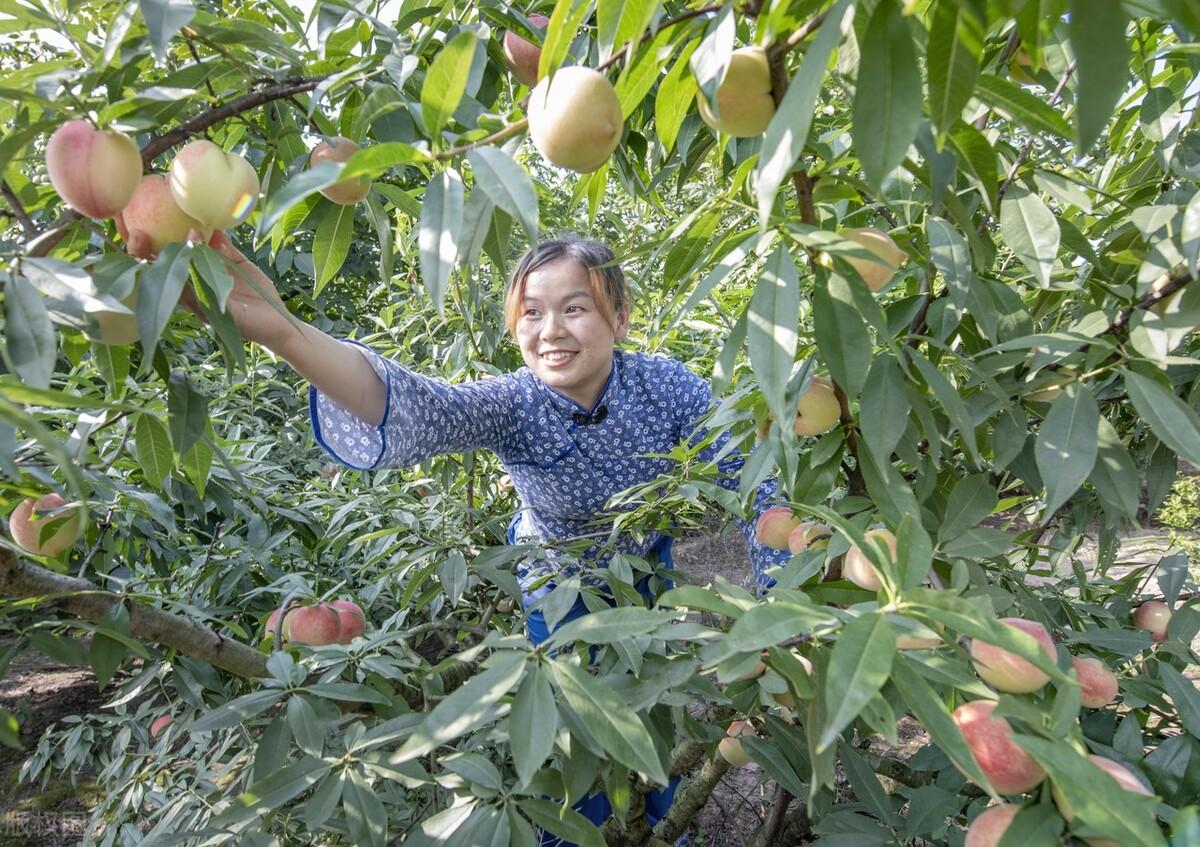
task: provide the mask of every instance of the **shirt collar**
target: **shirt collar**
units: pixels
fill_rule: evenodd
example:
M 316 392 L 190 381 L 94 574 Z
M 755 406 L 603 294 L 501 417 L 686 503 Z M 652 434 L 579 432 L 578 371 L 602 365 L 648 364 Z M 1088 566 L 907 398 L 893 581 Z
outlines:
M 554 408 L 568 418 L 575 413 L 582 411 L 590 414 L 600 407 L 614 403 L 620 394 L 619 387 L 621 383 L 621 372 L 623 368 L 623 355 L 622 351 L 614 349 L 612 362 L 609 376 L 596 401 L 591 409 L 586 409 L 575 401 L 547 385 L 534 375 L 535 381 Z

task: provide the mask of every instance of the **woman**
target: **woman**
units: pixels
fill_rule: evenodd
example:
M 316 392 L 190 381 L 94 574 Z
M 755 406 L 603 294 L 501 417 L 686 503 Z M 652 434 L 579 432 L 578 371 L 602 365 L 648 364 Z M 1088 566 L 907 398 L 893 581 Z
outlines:
M 582 584 L 604 591 L 605 582 L 598 570 L 615 550 L 670 566 L 670 537 L 656 533 L 641 539 L 622 534 L 611 540 L 605 504 L 616 492 L 654 479 L 673 465 L 661 456 L 686 439 L 696 437 L 696 423 L 713 402 L 708 384 L 674 359 L 616 350 L 616 343 L 627 335 L 630 307 L 624 276 L 611 250 L 599 243 L 572 237 L 543 241 L 521 258 L 509 282 L 503 306 L 507 325 L 527 367 L 500 377 L 455 385 L 416 374 L 354 342 L 341 342 L 302 322 L 287 319 L 264 298 L 279 300 L 271 281 L 219 233 L 211 244 L 234 262 L 239 277 L 228 307 L 243 336 L 274 351 L 310 382 L 310 411 L 316 439 L 333 457 L 355 469 L 410 466 L 436 454 L 486 448 L 496 453 L 512 478 L 523 507 L 509 530 L 509 538 L 560 544 L 570 539 L 596 538 L 577 558 L 549 554 L 518 566 L 530 640 L 539 644 L 550 632 L 538 603 L 566 576 L 578 574 Z M 789 554 L 766 549 L 754 539 L 753 522 L 741 523 L 760 590 L 772 584 L 765 569 L 786 560 Z M 598 825 L 612 813 L 606 798 L 598 792 L 577 807 Z M 651 825 L 666 812 L 675 783 L 646 800 Z M 722 485 L 735 489 L 743 457 L 735 453 L 721 461 Z M 761 485 L 756 503 L 761 511 L 774 494 L 773 482 Z M 579 597 L 562 622 L 587 613 Z M 650 583 L 644 579 L 637 589 L 652 602 Z M 704 452 L 715 456 L 727 434 Z

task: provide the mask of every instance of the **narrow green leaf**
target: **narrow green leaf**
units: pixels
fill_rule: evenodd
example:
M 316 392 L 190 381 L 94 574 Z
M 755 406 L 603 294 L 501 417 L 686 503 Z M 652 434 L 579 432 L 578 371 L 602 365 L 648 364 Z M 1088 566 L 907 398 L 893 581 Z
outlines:
M 434 59 L 426 75 L 421 92 L 421 103 L 422 117 L 429 136 L 437 144 L 441 130 L 459 105 L 466 90 L 475 51 L 479 43 L 479 35 L 475 29 L 462 29 L 442 49 Z
M 427 290 L 439 314 L 443 314 L 443 304 L 451 270 L 457 256 L 463 220 L 464 188 L 459 175 L 449 168 L 432 177 L 427 186 L 420 214 L 419 245 L 421 273 Z
M 828 671 L 825 678 L 825 701 L 828 705 L 829 715 L 820 732 L 819 751 L 828 749 L 836 742 L 840 734 L 880 690 L 890 677 L 895 651 L 896 635 L 884 614 L 866 613 L 851 621 L 841 632 L 832 650 Z
M 556 836 L 582 847 L 605 847 L 605 841 L 600 831 L 592 822 L 575 810 L 541 799 L 522 799 L 519 804 L 521 809 L 539 826 Z
M 593 7 L 593 0 L 557 0 L 551 14 L 541 52 L 538 70 L 538 79 L 546 77 L 562 63 L 585 18 Z
M 692 109 L 695 95 L 698 87 L 689 65 L 690 58 L 699 43 L 699 39 L 693 39 L 684 48 L 675 63 L 659 85 L 655 101 L 655 123 L 657 139 L 666 155 L 674 148 L 681 124 Z
M 508 721 L 510 744 L 516 770 L 522 786 L 528 784 L 552 750 L 558 722 L 558 715 L 551 686 L 540 667 L 536 667 L 528 673 L 518 689 Z
M 931 216 L 926 221 L 926 232 L 934 265 L 943 276 L 953 303 L 960 311 L 966 310 L 971 297 L 972 290 L 977 284 L 969 245 L 963 235 L 949 222 L 939 217 Z
M 192 20 L 196 12 L 195 8 L 189 0 L 139 0 L 140 8 L 155 56 L 159 62 L 165 62 L 170 42 L 182 28 Z
M 242 696 L 226 703 L 204 714 L 190 725 L 189 730 L 192 734 L 216 731 L 245 722 L 269 708 L 285 693 L 279 689 L 262 689 Z
M 786 387 L 795 358 L 798 341 L 797 327 L 799 318 L 800 282 L 794 261 L 782 242 L 772 254 L 756 284 L 747 312 L 748 322 L 747 336 L 750 361 L 770 411 L 777 421 L 791 419 L 785 404 Z
M 338 273 L 345 261 L 353 234 L 353 225 L 356 207 L 352 205 L 331 204 L 331 208 L 317 229 L 313 242 L 313 258 L 315 283 L 313 297 L 317 296 L 328 282 Z
M 599 61 L 605 62 L 613 55 L 614 50 L 622 48 L 625 44 L 638 39 L 642 36 L 659 4 L 654 0 L 598 0 L 596 16 L 597 20 L 597 33 L 600 50 Z
M 163 330 L 178 302 L 189 274 L 191 247 L 186 244 L 169 244 L 161 252 L 153 264 L 142 273 L 137 290 L 137 324 L 141 336 L 144 358 L 147 362 L 151 360 Z
M 1060 228 L 1054 215 L 1038 196 L 1015 184 L 1010 187 L 1001 204 L 1000 223 L 1005 242 L 1030 272 L 1041 287 L 1048 288 L 1060 241 Z
M 1183 676 L 1180 672 L 1170 665 L 1163 663 L 1159 665 L 1159 675 L 1165 691 L 1169 696 L 1185 729 L 1194 737 L 1200 737 L 1200 694 L 1194 681 Z
M 1031 132 L 1054 135 L 1064 139 L 1072 138 L 1071 127 L 1063 115 L 1041 98 L 1020 86 L 994 74 L 984 74 L 978 78 L 974 94 L 983 102 L 1018 123 Z
M 875 456 L 889 457 L 904 435 L 910 408 L 909 399 L 904 387 L 904 376 L 895 357 L 888 352 L 876 357 L 872 362 L 861 394 L 859 422 L 868 447 Z
M 849 0 L 841 0 L 828 13 L 811 45 L 806 51 L 802 62 L 789 84 L 787 91 L 766 130 L 758 167 L 757 186 L 758 203 L 761 227 L 766 230 L 778 189 L 788 177 L 804 149 L 831 56 L 852 21 L 855 7 Z
M 147 481 L 156 488 L 161 488 L 174 463 L 170 437 L 165 426 L 153 415 L 147 413 L 138 415 L 134 428 L 134 452 Z
M 934 9 L 926 49 L 926 63 L 928 74 L 930 118 L 938 133 L 939 141 L 947 136 L 952 127 L 959 121 L 963 109 L 970 98 L 978 75 L 984 40 L 983 23 L 969 3 L 961 3 L 956 0 L 938 0 Z
M 387 843 L 388 827 L 388 816 L 385 807 L 361 771 L 355 767 L 347 771 L 347 778 L 343 786 L 343 808 L 353 844 L 363 847 L 383 847 Z
M 6 349 L 12 366 L 22 381 L 35 388 L 48 388 L 54 368 L 57 351 L 56 338 L 49 314 L 40 294 L 23 276 L 9 276 L 4 287 Z
M 1122 370 L 1127 392 L 1141 418 L 1148 423 L 1153 433 L 1173 451 L 1194 465 L 1200 467 L 1200 417 L 1171 391 L 1156 381 L 1130 370 Z
M 280 808 L 318 783 L 329 773 L 331 766 L 322 760 L 306 756 L 304 758 L 273 773 L 262 780 L 254 783 L 247 791 L 234 800 L 230 808 L 209 820 L 209 827 L 225 828 L 241 822 L 262 818 Z M 277 696 L 283 692 L 274 691 L 270 692 L 256 692 L 248 697 L 270 693 Z
M 1098 453 L 1098 431 L 1099 409 L 1092 392 L 1078 383 L 1072 383 L 1053 403 L 1049 413 L 1039 429 L 1035 446 L 1035 459 L 1046 489 L 1045 519 L 1047 519 L 1074 494 L 1091 473 Z
M 595 739 L 614 760 L 648 777 L 661 785 L 666 785 L 668 781 L 665 769 L 659 758 L 653 740 L 642 721 L 613 688 L 602 683 L 586 671 L 566 661 L 556 660 L 550 664 L 554 678 L 564 697 Z
M 895 0 L 883 0 L 876 8 L 869 22 L 862 46 L 853 107 L 853 141 L 859 152 L 863 173 L 868 183 L 877 190 L 894 169 L 903 162 L 909 146 L 915 140 L 921 117 L 922 88 L 918 60 L 907 21 Z
M 850 282 L 838 273 L 832 272 L 824 275 L 825 279 L 817 284 L 813 298 L 813 321 L 818 349 L 833 378 L 843 389 L 851 400 L 858 397 L 866 380 L 871 363 L 873 347 L 867 326 L 856 305 Z
M 539 228 L 538 219 L 538 200 L 532 181 L 526 171 L 505 151 L 496 147 L 481 147 L 470 150 L 467 155 L 475 176 L 475 185 L 483 190 L 493 203 L 521 221 L 531 243 L 537 241 Z
M 1122 442 L 1115 428 L 1106 418 L 1100 417 L 1098 424 L 1098 442 L 1099 450 L 1096 463 L 1089 478 L 1104 503 L 1113 507 L 1122 514 L 1130 518 L 1135 518 L 1139 507 L 1140 483 L 1137 468 L 1129 452 Z
M 578 641 L 594 644 L 605 644 L 649 633 L 668 621 L 681 615 L 674 612 L 648 609 L 634 606 L 603 609 L 583 616 L 559 627 L 546 643 L 548 649 Z
M 177 453 L 182 455 L 200 438 L 208 421 L 208 399 L 197 391 L 184 371 L 176 369 L 171 372 L 168 384 L 168 408 L 171 440 Z
M 963 123 L 956 126 L 950 135 L 950 145 L 958 156 L 960 166 L 976 182 L 983 193 L 983 197 L 989 210 L 995 209 L 999 184 L 999 176 L 995 151 L 985 135 L 968 124 Z
M 1126 90 L 1129 74 L 1130 47 L 1126 37 L 1127 17 L 1120 0 L 1069 0 L 1068 31 L 1072 49 L 1077 61 L 1077 95 L 1075 116 L 1079 146 L 1075 155 L 1082 156 L 1088 152 L 1104 130 L 1118 102 Z
M 984 473 L 964 477 L 957 482 L 947 498 L 946 512 L 938 529 L 938 537 L 943 540 L 952 539 L 964 531 L 973 527 L 993 512 L 998 502 L 996 491 L 989 474 Z

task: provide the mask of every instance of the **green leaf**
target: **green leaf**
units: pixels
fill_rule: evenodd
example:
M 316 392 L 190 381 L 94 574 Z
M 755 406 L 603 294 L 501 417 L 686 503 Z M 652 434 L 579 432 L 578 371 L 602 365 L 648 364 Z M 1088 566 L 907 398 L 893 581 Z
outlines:
M 541 51 L 538 70 L 538 78 L 542 79 L 558 68 L 567 54 L 584 20 L 593 7 L 593 0 L 557 0 L 551 14 Z
M 659 5 L 658 0 L 599 0 L 596 13 L 600 63 L 606 62 L 613 55 L 614 49 L 618 49 L 630 42 L 641 38 Z
M 205 713 L 191 724 L 189 730 L 192 734 L 216 731 L 245 722 L 274 705 L 285 693 L 280 689 L 262 689 L 239 697 Z
M 161 252 L 153 264 L 142 273 L 137 290 L 137 324 L 141 337 L 145 361 L 150 361 L 164 328 L 177 305 L 189 274 L 191 247 L 186 244 L 169 244 Z
M 966 476 L 957 482 L 947 498 L 947 508 L 941 524 L 938 529 L 938 538 L 942 540 L 950 539 L 975 526 L 994 511 L 998 502 L 996 491 L 988 473 Z
M 978 449 L 976 443 L 974 428 L 966 405 L 957 388 L 931 362 L 915 352 L 911 358 L 943 407 L 954 426 L 958 430 L 969 453 L 973 460 L 978 460 Z
M 139 0 L 140 8 L 155 56 L 159 62 L 165 62 L 170 42 L 182 28 L 192 20 L 196 11 L 190 0 Z
M 851 400 L 861 393 L 870 368 L 873 350 L 869 331 L 856 305 L 851 282 L 835 272 L 827 274 L 823 285 L 818 281 L 813 298 L 813 319 L 818 349 L 833 378 L 843 389 Z M 787 416 L 779 415 L 776 420 L 784 420 Z
M 476 29 L 462 29 L 441 50 L 430 65 L 422 88 L 420 101 L 423 121 L 430 137 L 437 143 L 440 131 L 458 107 L 466 90 L 475 51 L 479 43 L 479 35 Z
M 474 173 L 476 187 L 481 188 L 493 203 L 521 221 L 531 243 L 536 242 L 538 237 L 538 201 L 533 184 L 527 172 L 504 150 L 491 146 L 472 149 L 468 152 L 467 157 Z
M 953 303 L 960 312 L 966 310 L 972 293 L 977 284 L 969 246 L 964 236 L 949 222 L 936 216 L 931 216 L 926 221 L 926 232 L 934 265 L 943 276 Z
M 428 292 L 439 314 L 444 314 L 444 300 L 450 274 L 457 255 L 463 220 L 464 186 L 455 170 L 448 168 L 431 178 L 427 186 L 420 214 L 419 246 L 421 274 Z
M 748 320 L 747 337 L 750 361 L 770 411 L 776 420 L 788 420 L 795 415 L 786 408 L 785 399 L 787 384 L 795 358 L 798 341 L 799 291 L 800 283 L 794 261 L 782 242 L 772 254 L 756 284 L 747 312 Z
M 353 234 L 353 225 L 356 207 L 352 205 L 331 204 L 331 208 L 317 229 L 313 242 L 313 256 L 315 283 L 313 297 L 318 296 L 326 284 L 338 273 L 346 259 Z
M 508 721 L 509 736 L 514 765 L 522 786 L 528 784 L 552 750 L 558 724 L 558 715 L 551 686 L 540 667 L 535 667 L 526 676 L 516 694 Z
M 1159 673 L 1164 689 L 1170 698 L 1185 729 L 1194 737 L 1200 737 L 1200 694 L 1194 681 L 1185 677 L 1176 669 L 1170 665 L 1161 662 L 1159 666 Z
M 727 636 L 718 644 L 713 645 L 716 649 L 714 654 L 723 658 L 737 653 L 754 652 L 809 632 L 818 626 L 829 623 L 832 619 L 831 613 L 819 607 L 781 600 L 756 604 L 739 617 Z
M 803 60 L 789 84 L 786 92 L 768 126 L 764 137 L 758 166 L 757 185 L 758 204 L 761 228 L 766 229 L 778 189 L 788 177 L 803 151 L 808 138 L 817 103 L 832 53 L 840 42 L 853 17 L 855 7 L 847 0 L 841 0 L 828 13 L 811 45 L 805 51 Z
M 1044 516 L 1046 520 L 1074 494 L 1091 473 L 1098 453 L 1098 432 L 1099 408 L 1092 393 L 1079 383 L 1072 383 L 1053 403 L 1049 413 L 1039 428 L 1035 448 L 1035 459 L 1046 488 L 1046 500 Z
M 216 297 L 216 306 L 220 311 L 225 312 L 228 297 L 234 288 L 235 282 L 228 268 L 228 264 L 224 256 L 206 244 L 198 244 L 193 247 L 193 266 L 212 290 Z
M 679 613 L 636 607 L 616 607 L 599 610 L 581 617 L 559 627 L 545 643 L 548 650 L 580 640 L 590 644 L 606 644 L 649 633 L 671 619 L 680 617 Z
M 456 607 L 467 584 L 468 570 L 465 559 L 461 552 L 455 551 L 440 561 L 437 571 L 439 582 L 451 606 Z
M 108 637 L 102 633 L 93 633 L 90 650 L 90 662 L 96 677 L 99 687 L 103 688 L 112 677 L 127 654 L 126 645 L 120 641 Z
M 8 277 L 4 287 L 6 351 L 13 368 L 24 382 L 36 388 L 48 388 L 54 368 L 57 351 L 56 338 L 49 314 L 40 294 L 23 276 L 14 275 Z
M 301 749 L 310 755 L 318 757 L 322 755 L 326 731 L 312 704 L 302 694 L 295 694 L 287 700 L 287 719 L 291 734 Z
M 1120 786 L 1115 779 L 1102 776 L 1102 771 L 1071 744 L 1014 733 L 1012 740 L 1030 754 L 1047 772 L 1055 788 L 1065 800 L 1074 816 L 1073 831 L 1081 834 L 1102 835 L 1116 839 L 1116 843 L 1149 847 L 1165 847 L 1166 842 L 1158 828 L 1154 814 L 1155 800 L 1129 791 Z
M 920 125 L 922 90 L 918 59 L 907 22 L 895 0 L 883 0 L 876 8 L 869 22 L 862 45 L 853 108 L 853 141 L 859 152 L 864 178 L 877 191 L 894 169 L 902 163 Z
M 909 399 L 904 387 L 904 376 L 895 357 L 888 353 L 877 356 L 872 362 L 860 398 L 860 425 L 868 447 L 875 456 L 889 457 L 904 436 L 910 407 Z
M 1153 433 L 1173 451 L 1194 465 L 1200 467 L 1200 417 L 1171 391 L 1156 381 L 1130 370 L 1122 371 L 1128 395 L 1141 418 L 1148 423 Z
M 699 39 L 694 39 L 687 44 L 670 70 L 659 85 L 655 101 L 655 123 L 657 139 L 664 152 L 668 154 L 674 148 L 681 124 L 693 108 L 693 101 L 698 87 L 690 70 L 689 59 L 699 43 Z
M 208 823 L 210 827 L 227 828 L 236 823 L 263 818 L 277 810 L 318 783 L 329 773 L 331 766 L 320 759 L 306 757 L 273 773 L 262 780 L 254 783 L 248 790 L 233 801 L 230 808 L 211 818 Z M 266 694 L 280 695 L 279 691 L 257 692 L 247 697 Z M 195 732 L 198 721 L 191 726 Z
M 992 210 L 996 207 L 999 178 L 995 152 L 985 135 L 970 125 L 963 123 L 954 128 L 950 136 L 950 145 L 958 156 L 959 163 L 968 175 L 974 179 L 983 193 L 983 197 L 988 209 Z
M 139 465 L 147 481 L 156 488 L 162 488 L 164 482 L 174 465 L 174 461 L 170 437 L 162 422 L 149 413 L 138 415 L 134 427 L 134 451 Z
M 945 702 L 916 670 L 917 660 L 901 654 L 892 667 L 892 676 L 899 694 L 940 750 L 972 781 L 981 786 L 989 785 L 981 769 L 972 755 Z
M 352 843 L 364 847 L 383 847 L 387 843 L 388 827 L 388 818 L 387 811 L 362 772 L 356 768 L 352 768 L 347 771 L 347 778 L 343 784 L 343 805 Z
M 1096 463 L 1089 478 L 1104 503 L 1113 507 L 1122 514 L 1132 519 L 1136 516 L 1139 505 L 1140 482 L 1136 465 L 1112 424 L 1105 417 L 1100 417 L 1098 424 L 1098 440 L 1099 450 Z
M 890 676 L 895 653 L 896 635 L 885 615 L 877 613 L 866 613 L 851 621 L 841 632 L 832 650 L 828 671 L 825 678 L 825 698 L 829 711 L 827 721 L 821 729 L 817 750 L 822 751 L 831 748 L 842 732 L 881 689 Z
M 661 785 L 666 785 L 669 780 L 651 736 L 642 721 L 613 688 L 604 684 L 586 671 L 564 660 L 555 660 L 550 665 L 555 680 L 562 694 L 590 733 L 612 759 L 646 776 Z
M 1006 243 L 1043 288 L 1048 288 L 1060 241 L 1060 228 L 1054 215 L 1038 196 L 1015 184 L 1009 188 L 1002 202 L 1000 215 L 1001 231 Z
M 939 143 L 959 120 L 963 109 L 970 98 L 978 75 L 984 40 L 983 23 L 969 3 L 962 3 L 957 0 L 938 0 L 934 9 L 926 50 L 926 64 L 928 71 L 929 101 L 930 118 L 938 133 Z
M 1071 127 L 1061 113 L 1034 94 L 1004 78 L 985 73 L 977 81 L 974 94 L 980 100 L 1020 124 L 1026 129 L 1034 133 L 1055 135 L 1064 139 L 1072 138 Z
M 605 841 L 599 829 L 580 813 L 572 809 L 541 799 L 522 799 L 519 804 L 520 808 L 540 827 L 560 838 L 582 847 L 605 847 Z
M 208 399 L 197 391 L 184 371 L 175 368 L 170 375 L 168 385 L 168 409 L 171 440 L 177 453 L 181 455 L 189 450 L 198 440 L 203 433 L 208 420 Z
M 264 206 L 257 230 L 259 237 L 263 237 L 271 229 L 303 200 L 338 181 L 343 167 L 338 163 L 326 161 L 314 167 L 306 169 L 269 196 Z M 296 227 L 304 220 L 294 221 Z
M 204 440 L 197 440 L 187 451 L 180 455 L 180 467 L 196 489 L 198 494 L 203 498 L 210 473 L 214 455 L 213 451 Z
M 1128 19 L 1119 0 L 1069 0 L 1068 31 L 1072 50 L 1077 60 L 1077 88 L 1075 117 L 1079 147 L 1075 152 L 1077 156 L 1086 155 L 1102 133 L 1127 86 L 1129 75 L 1130 51 L 1126 33 Z
M 400 749 L 389 758 L 389 764 L 397 765 L 425 755 L 441 745 L 470 732 L 496 717 L 501 700 L 522 678 L 526 669 L 525 655 L 521 652 L 511 651 L 494 655 L 492 666 L 471 679 L 438 703 Z

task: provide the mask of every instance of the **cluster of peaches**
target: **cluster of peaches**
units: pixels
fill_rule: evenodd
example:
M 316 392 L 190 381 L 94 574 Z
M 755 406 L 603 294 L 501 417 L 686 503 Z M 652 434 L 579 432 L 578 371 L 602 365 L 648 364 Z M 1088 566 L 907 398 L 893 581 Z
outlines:
M 995 715 L 996 701 L 978 700 L 961 704 L 952 715 L 982 773 L 1000 795 L 1026 794 L 1042 783 L 1047 774 L 1034 759 L 1011 739 L 1013 729 L 1005 718 Z M 1042 688 L 1051 677 L 1024 658 L 995 645 L 973 638 L 968 651 L 978 675 L 999 693 L 1029 694 Z M 756 525 L 756 538 L 767 547 L 798 553 L 826 548 L 833 532 L 824 524 L 802 520 L 785 507 L 772 507 L 761 514 Z M 1099 658 L 1073 657 L 1072 664 L 1081 689 L 1081 706 L 1097 710 L 1113 703 L 1118 695 L 1118 678 Z M 986 811 L 973 822 L 966 839 L 966 847 L 995 847 L 1021 807 L 1004 803 Z M 864 589 L 878 591 L 883 585 L 875 566 L 865 552 L 855 544 L 843 558 L 842 575 Z M 1142 603 L 1132 615 L 1136 627 L 1148 631 L 1155 642 L 1165 642 L 1171 611 L 1165 603 L 1155 600 Z M 1052 663 L 1058 660 L 1054 641 L 1043 623 L 1016 618 L 1001 618 L 1000 622 L 1034 638 Z M 1149 796 L 1150 792 L 1128 768 L 1106 757 L 1091 755 L 1090 760 L 1127 790 Z M 750 761 L 735 736 L 754 731 L 745 721 L 735 721 L 719 749 L 732 764 L 744 765 Z M 868 531 L 865 537 L 894 563 L 897 555 L 897 539 L 888 529 L 879 528 Z M 900 636 L 896 649 L 929 649 L 941 645 L 941 637 Z M 1073 810 L 1054 786 L 1051 793 L 1064 817 L 1070 821 Z M 1116 847 L 1108 839 L 1084 839 L 1095 847 Z

